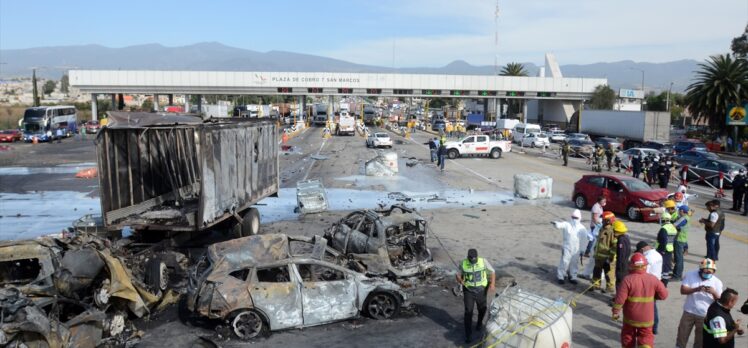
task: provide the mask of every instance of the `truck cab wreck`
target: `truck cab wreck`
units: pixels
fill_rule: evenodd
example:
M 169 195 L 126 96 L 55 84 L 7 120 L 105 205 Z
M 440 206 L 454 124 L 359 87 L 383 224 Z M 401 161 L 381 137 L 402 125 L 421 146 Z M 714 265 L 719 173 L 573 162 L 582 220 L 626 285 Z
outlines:
M 289 237 L 283 234 L 265 234 L 226 241 L 209 246 L 206 256 L 191 273 L 186 304 L 188 310 L 203 317 L 227 320 L 235 336 L 246 341 L 271 331 L 312 326 L 353 318 L 363 313 L 375 319 L 388 319 L 394 317 L 402 306 L 406 305 L 408 297 L 396 284 L 380 278 L 371 278 L 337 264 L 340 255 L 326 247 L 326 240 L 322 238 Z
M 433 267 L 432 256 L 426 244 L 427 232 L 426 221 L 413 210 L 401 205 L 394 205 L 389 209 L 380 211 L 366 210 L 355 211 L 346 216 L 326 231 L 325 238 L 331 241 L 331 245 L 334 249 L 364 265 L 364 269 L 358 270 L 363 273 L 380 276 L 411 277 L 422 273 Z

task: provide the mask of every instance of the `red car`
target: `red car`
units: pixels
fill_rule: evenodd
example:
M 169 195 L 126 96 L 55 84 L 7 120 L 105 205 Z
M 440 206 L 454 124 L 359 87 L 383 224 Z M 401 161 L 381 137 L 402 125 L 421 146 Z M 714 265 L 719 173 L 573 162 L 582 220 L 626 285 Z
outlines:
M 658 208 L 661 201 L 667 198 L 668 190 L 652 188 L 641 180 L 629 176 L 598 174 L 596 175 L 586 175 L 574 184 L 572 199 L 577 209 L 586 209 L 591 207 L 601 195 L 607 198 L 607 204 L 604 209 L 619 214 L 626 215 L 631 221 L 642 220 L 646 222 L 659 220 L 659 214 L 649 211 L 640 212 L 636 208 Z
M 95 133 L 97 133 L 101 127 L 99 121 L 97 120 L 92 120 L 85 123 L 85 132 L 90 134 Z
M 18 130 L 4 130 L 0 131 L 0 142 L 11 142 L 11 143 L 22 140 L 22 133 Z

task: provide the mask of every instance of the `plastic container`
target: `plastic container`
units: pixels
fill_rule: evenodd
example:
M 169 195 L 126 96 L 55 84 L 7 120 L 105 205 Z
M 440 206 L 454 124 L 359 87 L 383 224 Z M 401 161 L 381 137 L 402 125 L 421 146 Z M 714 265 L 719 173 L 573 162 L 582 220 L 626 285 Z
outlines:
M 518 287 L 508 289 L 493 300 L 486 326 L 486 335 L 483 342 L 483 347 L 508 347 L 523 348 L 542 347 L 569 348 L 572 344 L 572 309 L 560 299 L 555 301 L 532 293 L 526 292 Z
M 537 173 L 527 173 L 523 174 L 514 174 L 514 184 L 515 196 L 521 197 L 532 200 L 536 199 L 551 198 L 552 194 L 553 179 L 545 175 Z

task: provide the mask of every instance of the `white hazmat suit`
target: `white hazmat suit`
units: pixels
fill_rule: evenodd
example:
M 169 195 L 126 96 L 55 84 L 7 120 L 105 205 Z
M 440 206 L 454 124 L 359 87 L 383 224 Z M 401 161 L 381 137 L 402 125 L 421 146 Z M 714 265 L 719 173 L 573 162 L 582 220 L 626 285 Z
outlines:
M 580 222 L 581 218 L 581 211 L 575 210 L 572 214 L 572 218 L 567 222 L 553 222 L 556 228 L 562 230 L 563 234 L 563 246 L 561 258 L 557 270 L 557 279 L 563 281 L 568 271 L 571 280 L 576 280 L 578 270 L 580 253 L 586 246 L 588 241 L 587 230 L 584 225 Z

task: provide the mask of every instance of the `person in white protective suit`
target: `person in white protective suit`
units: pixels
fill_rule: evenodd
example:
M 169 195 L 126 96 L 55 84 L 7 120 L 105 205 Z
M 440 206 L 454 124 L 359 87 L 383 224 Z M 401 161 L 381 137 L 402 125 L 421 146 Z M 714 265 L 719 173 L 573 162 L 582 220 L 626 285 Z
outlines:
M 567 222 L 552 222 L 556 228 L 562 230 L 563 234 L 563 246 L 561 258 L 557 270 L 557 278 L 559 284 L 564 284 L 567 273 L 569 274 L 569 282 L 576 285 L 577 283 L 577 275 L 579 263 L 580 253 L 586 246 L 588 241 L 587 230 L 581 222 L 581 212 L 577 209 L 572 212 L 571 219 Z

